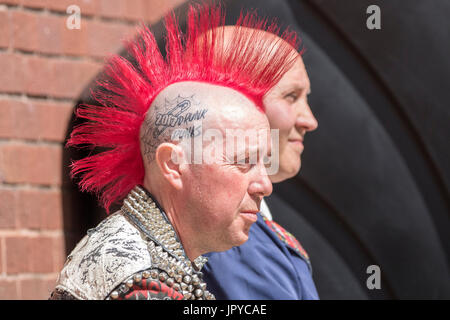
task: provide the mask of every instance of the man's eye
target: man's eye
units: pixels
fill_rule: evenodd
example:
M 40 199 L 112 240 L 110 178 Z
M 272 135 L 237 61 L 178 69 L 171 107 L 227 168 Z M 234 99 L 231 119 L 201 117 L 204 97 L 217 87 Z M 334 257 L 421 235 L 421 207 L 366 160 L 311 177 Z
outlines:
M 249 159 L 242 160 L 238 161 L 234 164 L 238 167 L 243 170 L 249 170 L 254 167 L 254 164 L 251 164 L 249 160 Z
M 237 165 L 242 166 L 247 166 L 249 163 L 249 159 L 240 159 L 242 160 L 238 160 L 234 163 Z

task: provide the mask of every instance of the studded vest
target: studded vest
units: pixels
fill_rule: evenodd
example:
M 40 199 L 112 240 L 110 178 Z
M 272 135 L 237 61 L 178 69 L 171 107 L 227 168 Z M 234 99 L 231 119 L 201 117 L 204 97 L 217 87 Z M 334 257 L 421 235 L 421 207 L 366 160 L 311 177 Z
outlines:
M 180 241 L 164 212 L 145 190 L 137 186 L 129 194 L 125 200 L 121 209 L 104 220 L 95 228 L 88 231 L 87 235 L 79 242 L 67 259 L 58 279 L 56 288 L 50 299 L 149 299 L 214 299 L 214 295 L 208 292 L 200 271 L 207 259 L 201 255 L 192 263 L 187 257 Z

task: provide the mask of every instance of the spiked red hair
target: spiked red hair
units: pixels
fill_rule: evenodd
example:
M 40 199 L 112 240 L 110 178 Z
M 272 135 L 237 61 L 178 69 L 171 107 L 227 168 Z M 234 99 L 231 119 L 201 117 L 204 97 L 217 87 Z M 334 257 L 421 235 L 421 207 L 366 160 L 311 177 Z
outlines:
M 74 129 L 66 146 L 104 147 L 110 150 L 73 162 L 71 166 L 71 175 L 81 175 L 80 188 L 84 191 L 96 192 L 108 213 L 110 205 L 123 199 L 134 186 L 142 184 L 145 172 L 141 154 L 139 132 L 149 106 L 160 92 L 172 83 L 184 81 L 199 81 L 224 86 L 237 90 L 246 96 L 262 109 L 262 99 L 266 92 L 279 81 L 281 77 L 292 65 L 297 44 L 297 34 L 287 30 L 279 37 L 268 36 L 267 32 L 278 35 L 280 30 L 276 23 L 258 18 L 255 12 L 242 14 L 233 29 L 230 41 L 224 41 L 224 11 L 220 6 L 200 5 L 191 5 L 187 17 L 187 31 L 184 35 L 179 29 L 177 20 L 173 12 L 165 17 L 167 58 L 163 58 L 153 34 L 145 27 L 141 27 L 138 38 L 126 44 L 133 63 L 118 55 L 113 55 L 105 69 L 105 79 L 97 81 L 98 86 L 91 94 L 102 106 L 80 105 L 75 112 L 78 117 L 88 120 Z

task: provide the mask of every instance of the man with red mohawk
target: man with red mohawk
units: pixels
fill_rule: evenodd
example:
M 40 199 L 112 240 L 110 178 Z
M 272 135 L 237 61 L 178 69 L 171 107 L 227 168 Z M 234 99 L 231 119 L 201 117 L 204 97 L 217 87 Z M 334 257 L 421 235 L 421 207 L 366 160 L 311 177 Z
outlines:
M 72 163 L 72 174 L 81 176 L 80 189 L 97 193 L 107 212 L 112 203 L 123 202 L 122 207 L 88 232 L 68 257 L 50 299 L 214 299 L 202 279 L 201 269 L 206 260 L 201 254 L 213 251 L 223 251 L 242 244 L 247 240 L 250 227 L 256 220 L 262 198 L 273 190 L 262 158 L 271 152 L 269 124 L 262 107 L 262 98 L 293 64 L 296 35 L 291 32 L 283 33 L 281 42 L 267 35 L 267 31 L 278 35 L 276 24 L 269 25 L 251 13 L 239 18 L 230 41 L 224 42 L 224 16 L 221 7 L 189 7 L 187 35 L 180 32 L 173 14 L 166 16 L 166 44 L 167 58 L 163 59 L 151 32 L 143 27 L 138 38 L 128 45 L 133 64 L 121 57 L 114 56 L 106 68 L 106 75 L 93 95 L 103 106 L 79 106 L 77 116 L 89 120 L 74 130 L 67 145 L 101 147 L 109 150 Z M 249 128 L 261 133 L 256 140 L 250 137 L 234 148 L 235 135 L 228 135 L 228 130 L 240 132 Z M 207 141 L 199 151 L 195 147 L 197 137 Z M 248 33 L 248 28 L 253 30 L 250 39 Z M 203 161 L 196 162 L 199 155 Z

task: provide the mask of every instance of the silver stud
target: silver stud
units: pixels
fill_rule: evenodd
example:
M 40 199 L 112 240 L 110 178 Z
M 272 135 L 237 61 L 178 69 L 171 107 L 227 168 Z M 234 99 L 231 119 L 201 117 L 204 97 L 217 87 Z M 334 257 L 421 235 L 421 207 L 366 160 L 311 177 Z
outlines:
M 174 280 L 173 278 L 169 278 L 166 280 L 166 284 L 170 287 L 172 287 L 174 284 Z
M 203 295 L 203 291 L 200 289 L 196 289 L 194 292 L 194 294 L 197 298 L 202 296 Z
M 207 285 L 205 284 L 207 283 L 202 282 L 202 284 L 201 282 L 199 287 L 201 288 L 199 289 L 206 290 Z
M 144 279 L 146 279 L 150 277 L 150 272 L 148 270 L 144 270 L 146 271 L 143 271 L 142 275 Z
M 198 276 L 197 275 L 193 275 L 192 280 L 192 284 L 194 285 L 198 285 L 200 282 L 200 280 Z
M 189 285 L 187 289 L 190 293 L 191 292 L 194 290 L 194 287 L 191 285 Z
M 188 285 L 182 282 L 181 284 L 180 282 L 180 286 L 183 291 L 186 291 L 188 287 Z
M 134 282 L 138 283 L 139 282 L 142 280 L 142 275 L 138 273 L 139 274 L 135 274 L 133 278 Z
M 157 279 L 158 278 L 158 274 L 159 274 L 157 270 L 152 270 L 151 269 L 150 274 L 153 279 Z
M 174 277 L 177 283 L 178 281 L 178 283 L 182 282 L 183 277 L 181 276 L 183 275 L 178 274 L 177 273 Z
M 183 281 L 184 283 L 189 284 L 190 284 L 191 280 L 192 280 L 190 276 L 189 275 L 185 275 L 187 276 L 184 276 Z
M 173 285 L 174 290 L 179 291 L 181 290 L 181 288 L 180 284 L 176 283 Z
M 119 293 L 117 291 L 113 291 L 110 295 L 111 299 L 117 299 L 119 297 Z
M 186 299 L 190 299 L 192 295 L 190 292 L 183 292 L 184 298 Z
M 130 279 L 126 281 L 126 286 L 130 288 L 133 287 L 134 281 L 133 283 L 133 279 Z
M 160 281 L 164 281 L 163 282 L 168 278 L 166 273 L 165 272 L 161 272 L 159 275 L 159 276 Z

